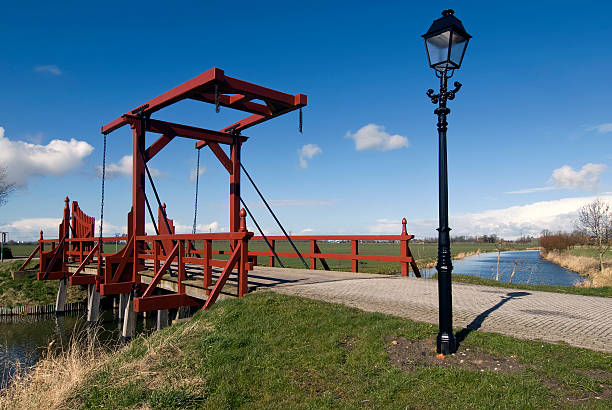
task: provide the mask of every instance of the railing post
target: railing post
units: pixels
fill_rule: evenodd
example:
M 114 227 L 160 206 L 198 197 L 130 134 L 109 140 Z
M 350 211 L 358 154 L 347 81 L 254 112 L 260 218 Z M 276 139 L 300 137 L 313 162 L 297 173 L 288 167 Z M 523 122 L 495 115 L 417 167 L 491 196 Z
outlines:
M 153 261 L 154 267 L 154 274 L 159 271 L 160 267 L 160 262 L 159 258 L 160 252 L 159 253 L 160 249 L 159 241 L 155 240 L 154 242 L 153 240 L 153 249 L 154 263 Z
M 402 229 L 400 243 L 400 256 L 408 258 L 408 242 L 407 235 L 408 237 L 406 226 L 407 222 L 406 218 L 402 218 Z M 409 263 L 404 261 L 400 262 L 401 270 L 401 276 L 409 276 Z
M 275 250 L 275 240 L 271 239 L 269 240 L 271 249 L 270 251 L 271 257 L 270 255 L 268 259 L 269 265 L 270 267 L 274 267 L 275 263 L 275 258 L 274 258 L 272 250 Z
M 248 272 L 247 268 L 248 258 L 248 239 L 245 237 L 243 237 L 240 242 L 238 246 L 240 246 L 239 270 L 238 293 L 238 297 L 242 297 L 248 293 Z M 246 222 L 246 212 L 243 207 L 240 211 L 240 233 L 247 233 Z
M 184 262 L 185 252 L 185 240 L 179 240 L 178 261 L 178 294 L 185 294 L 185 286 L 184 282 L 185 278 L 185 266 Z
M 315 270 L 316 268 L 316 259 L 314 256 L 314 255 L 316 252 L 316 240 L 311 239 L 310 242 L 310 251 L 311 255 L 313 255 L 310 259 L 310 269 Z
M 212 255 L 212 240 L 203 240 L 203 260 L 204 258 L 203 265 L 203 286 L 207 295 L 210 293 L 209 287 L 212 285 L 212 267 L 211 263 Z
M 351 249 L 353 258 L 351 262 L 351 264 L 352 272 L 357 273 L 358 271 L 358 259 L 354 258 L 358 255 L 358 240 L 351 240 Z

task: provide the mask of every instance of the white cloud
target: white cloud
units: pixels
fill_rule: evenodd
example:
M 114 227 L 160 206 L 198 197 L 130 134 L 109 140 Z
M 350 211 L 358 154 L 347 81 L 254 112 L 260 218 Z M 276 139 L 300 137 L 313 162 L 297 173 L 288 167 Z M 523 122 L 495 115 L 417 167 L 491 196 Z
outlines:
M 371 123 L 363 127 L 353 134 L 349 131 L 344 137 L 354 139 L 356 150 L 374 150 L 385 151 L 397 149 L 410 146 L 409 140 L 405 137 L 397 134 L 391 135 L 385 131 L 385 127 Z
M 124 176 L 132 176 L 132 155 L 125 155 L 116 163 L 111 163 L 107 164 L 105 170 L 106 174 L 106 178 L 112 179 Z M 152 177 L 163 177 L 167 175 L 154 168 L 149 166 L 149 170 Z M 97 175 L 100 176 L 102 175 L 102 165 L 95 165 L 94 168 Z
M 62 70 L 56 65 L 50 64 L 52 65 L 39 65 L 34 67 L 35 72 L 42 72 L 51 74 L 56 76 L 60 76 L 62 74 Z
M 73 139 L 68 141 L 55 139 L 45 145 L 29 143 L 24 141 L 12 141 L 4 136 L 5 132 L 4 128 L 0 127 L 0 163 L 7 168 L 7 179 L 20 187 L 25 187 L 32 176 L 48 175 L 61 176 L 81 166 L 82 160 L 93 152 L 94 148 L 86 142 Z
M 600 133 L 608 133 L 612 132 L 612 123 L 604 123 L 591 127 L 588 128 L 589 131 L 593 131 L 594 130 Z
M 573 230 L 578 209 L 585 204 L 594 200 L 596 196 L 568 198 L 551 201 L 546 201 L 500 209 L 489 210 L 477 213 L 451 215 L 449 219 L 453 235 L 475 235 L 494 234 L 507 239 L 518 238 L 520 234 L 538 236 L 542 230 L 547 229 L 552 231 L 563 230 Z M 408 220 L 407 228 L 409 234 L 414 234 L 419 237 L 433 237 L 438 235 L 435 229 L 438 225 L 437 219 L 428 219 Z M 379 219 L 368 228 L 371 233 L 398 234 L 401 230 L 401 224 L 400 220 Z M 612 202 L 612 195 L 603 195 L 598 197 L 605 201 Z
M 548 186 L 544 187 L 541 187 L 524 189 L 513 191 L 505 192 L 508 194 L 526 194 L 536 192 L 552 190 L 557 189 L 557 187 L 553 186 Z
M 321 148 L 315 144 L 307 144 L 303 146 L 298 150 L 299 160 L 299 166 L 302 168 L 307 168 L 308 166 L 307 159 L 311 159 L 314 156 L 322 152 Z
M 301 232 L 302 233 L 309 233 L 313 232 L 313 229 L 311 228 L 304 228 L 306 229 L 302 229 Z
M 575 189 L 596 190 L 598 186 L 601 173 L 608 167 L 604 164 L 599 164 L 587 163 L 578 171 L 574 170 L 570 165 L 564 165 L 557 169 L 553 170 L 551 178 L 548 181 L 549 186 L 524 189 L 514 191 L 506 192 L 508 194 L 523 194 L 558 189 Z
M 190 172 L 190 174 L 189 178 L 190 182 L 195 182 L 196 178 L 196 170 L 194 167 Z M 202 165 L 200 165 L 198 175 L 199 173 L 199 176 L 203 175 L 206 171 L 206 167 Z
M 575 171 L 572 167 L 565 165 L 560 168 L 554 170 L 551 179 L 548 181 L 556 184 L 554 185 L 561 188 L 584 189 L 593 190 L 597 188 L 600 174 L 605 170 L 606 166 L 605 164 L 599 164 L 587 163 L 579 171 Z

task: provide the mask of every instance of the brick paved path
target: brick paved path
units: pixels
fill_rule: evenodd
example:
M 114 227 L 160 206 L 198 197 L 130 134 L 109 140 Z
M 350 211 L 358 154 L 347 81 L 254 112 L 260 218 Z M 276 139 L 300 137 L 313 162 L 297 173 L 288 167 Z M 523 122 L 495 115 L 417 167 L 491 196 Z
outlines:
M 612 299 L 606 298 L 503 288 L 453 283 L 453 301 L 454 327 L 461 328 L 470 325 L 483 330 L 520 338 L 553 342 L 563 341 L 571 345 L 612 353 Z M 360 278 L 339 280 L 306 284 L 291 284 L 274 287 L 273 291 L 352 306 L 364 310 L 384 313 L 436 324 L 438 319 L 437 281 L 416 278 L 386 277 L 360 274 Z

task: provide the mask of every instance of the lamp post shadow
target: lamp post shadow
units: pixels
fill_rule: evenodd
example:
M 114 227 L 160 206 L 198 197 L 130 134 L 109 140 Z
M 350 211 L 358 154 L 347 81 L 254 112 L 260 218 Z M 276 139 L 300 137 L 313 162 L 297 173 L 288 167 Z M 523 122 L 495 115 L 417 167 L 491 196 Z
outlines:
M 458 347 L 462 341 L 464 341 L 471 332 L 479 329 L 486 318 L 494 311 L 498 309 L 503 305 L 509 301 L 513 299 L 518 299 L 525 296 L 532 295 L 528 292 L 509 292 L 496 304 L 490 308 L 481 313 L 470 323 L 464 328 L 456 334 L 456 339 Z

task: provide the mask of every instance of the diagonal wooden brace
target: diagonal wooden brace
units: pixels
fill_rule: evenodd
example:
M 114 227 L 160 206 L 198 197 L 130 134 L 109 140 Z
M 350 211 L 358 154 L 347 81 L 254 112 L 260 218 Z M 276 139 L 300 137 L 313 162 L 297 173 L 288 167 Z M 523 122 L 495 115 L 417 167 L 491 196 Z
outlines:
M 99 247 L 100 243 L 101 242 L 97 242 L 96 244 L 89 253 L 83 260 L 75 272 L 70 275 L 74 277 L 78 275 L 85 267 L 93 257 L 93 256 Z
M 143 298 L 151 296 L 153 291 L 159 283 L 174 259 L 178 254 L 181 243 L 182 242 L 178 241 L 177 242 L 170 254 L 168 256 L 165 262 L 159 270 L 155 274 L 153 279 L 145 291 L 142 296 Z
M 208 309 L 215 302 L 219 295 L 228 278 L 237 262 L 240 257 L 241 250 L 242 246 L 239 241 L 223 270 L 210 294 L 209 294 L 203 307 L 203 309 Z

